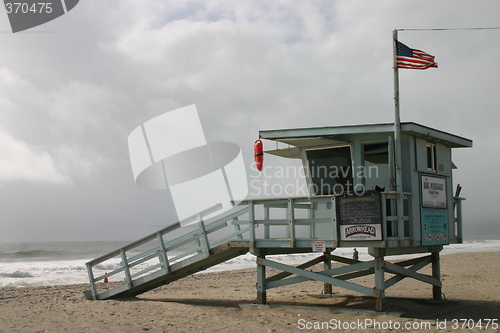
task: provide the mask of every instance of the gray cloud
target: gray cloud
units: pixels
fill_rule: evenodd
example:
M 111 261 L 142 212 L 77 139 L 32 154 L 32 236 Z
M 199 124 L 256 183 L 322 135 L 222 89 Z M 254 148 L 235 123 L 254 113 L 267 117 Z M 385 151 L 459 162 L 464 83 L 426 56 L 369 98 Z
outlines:
M 109 2 L 86 0 L 62 17 L 24 33 L 1 34 L 0 75 L 0 195 L 7 208 L 2 213 L 0 240 L 75 239 L 132 239 L 155 230 L 149 225 L 167 225 L 175 220 L 169 193 L 143 190 L 135 186 L 128 157 L 127 137 L 134 128 L 157 115 L 187 105 L 196 103 L 208 141 L 233 142 L 240 145 L 248 164 L 252 159 L 252 145 L 260 129 L 389 122 L 393 121 L 392 28 L 473 27 L 498 26 L 499 3 L 495 1 L 422 1 L 418 2 L 384 1 L 261 2 L 251 1 L 132 1 Z M 400 40 L 411 47 L 421 49 L 436 56 L 440 68 L 423 71 L 401 71 L 401 115 L 403 121 L 413 121 L 474 139 L 474 148 L 454 151 L 455 180 L 464 186 L 466 222 L 471 224 L 484 222 L 496 223 L 495 190 L 500 184 L 495 168 L 498 163 L 497 128 L 499 96 L 496 92 L 499 83 L 497 58 L 500 52 L 500 31 L 399 32 Z M 0 30 L 9 31 L 7 15 L 0 16 Z

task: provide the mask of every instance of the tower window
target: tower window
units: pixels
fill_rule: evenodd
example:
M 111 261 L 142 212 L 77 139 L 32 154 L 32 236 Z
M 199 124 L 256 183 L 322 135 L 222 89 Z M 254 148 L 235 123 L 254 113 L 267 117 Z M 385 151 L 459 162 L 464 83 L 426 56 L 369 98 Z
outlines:
M 436 172 L 437 170 L 436 151 L 436 145 L 432 143 L 427 143 L 427 168 L 429 171 Z

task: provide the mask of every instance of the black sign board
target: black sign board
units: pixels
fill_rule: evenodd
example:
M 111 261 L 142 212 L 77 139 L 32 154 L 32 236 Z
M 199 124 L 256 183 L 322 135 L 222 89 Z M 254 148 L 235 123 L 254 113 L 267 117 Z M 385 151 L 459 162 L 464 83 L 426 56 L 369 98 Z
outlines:
M 339 217 L 341 240 L 381 240 L 381 220 L 381 196 L 379 192 L 374 192 L 361 195 L 350 195 L 346 194 L 338 197 Z

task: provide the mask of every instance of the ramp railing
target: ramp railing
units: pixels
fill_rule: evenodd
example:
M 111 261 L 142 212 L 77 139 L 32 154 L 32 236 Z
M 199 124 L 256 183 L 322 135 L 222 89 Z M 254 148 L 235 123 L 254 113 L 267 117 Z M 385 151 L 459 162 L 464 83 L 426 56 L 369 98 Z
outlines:
M 260 247 L 275 247 L 280 248 L 311 247 L 312 240 L 328 240 L 331 247 L 336 236 L 335 196 L 324 197 L 273 199 L 244 202 L 221 215 L 204 222 L 203 215 L 214 210 L 214 207 L 167 227 L 116 250 L 86 263 L 93 299 L 99 299 L 97 284 L 106 280 L 123 281 L 130 288 L 135 287 L 149 276 L 173 273 L 175 270 L 202 260 L 210 255 L 210 249 L 233 240 L 248 240 L 250 250 Z M 315 212 L 320 205 L 330 205 L 327 216 L 318 216 Z M 183 227 L 186 220 L 194 223 Z
M 240 236 L 249 231 L 249 227 L 245 228 L 238 228 L 233 232 L 220 235 L 218 231 L 228 226 L 228 221 L 248 212 L 248 207 L 236 207 L 222 217 L 206 223 L 202 218 L 203 212 L 198 213 L 197 225 L 189 225 L 182 228 L 182 223 L 178 222 L 116 250 L 86 263 L 93 299 L 98 299 L 97 287 L 96 283 L 111 279 L 115 281 L 124 281 L 131 288 L 135 279 L 160 271 L 166 274 L 171 271 L 171 266 L 197 255 L 208 256 L 211 248 L 224 243 L 229 239 Z

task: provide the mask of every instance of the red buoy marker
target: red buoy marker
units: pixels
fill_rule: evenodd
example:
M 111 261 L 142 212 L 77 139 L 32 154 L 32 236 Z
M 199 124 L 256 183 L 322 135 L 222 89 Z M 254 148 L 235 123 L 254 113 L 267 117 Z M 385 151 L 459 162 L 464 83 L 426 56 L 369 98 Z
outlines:
M 261 171 L 263 166 L 263 145 L 261 140 L 256 140 L 254 143 L 254 159 L 256 167 L 259 171 Z

